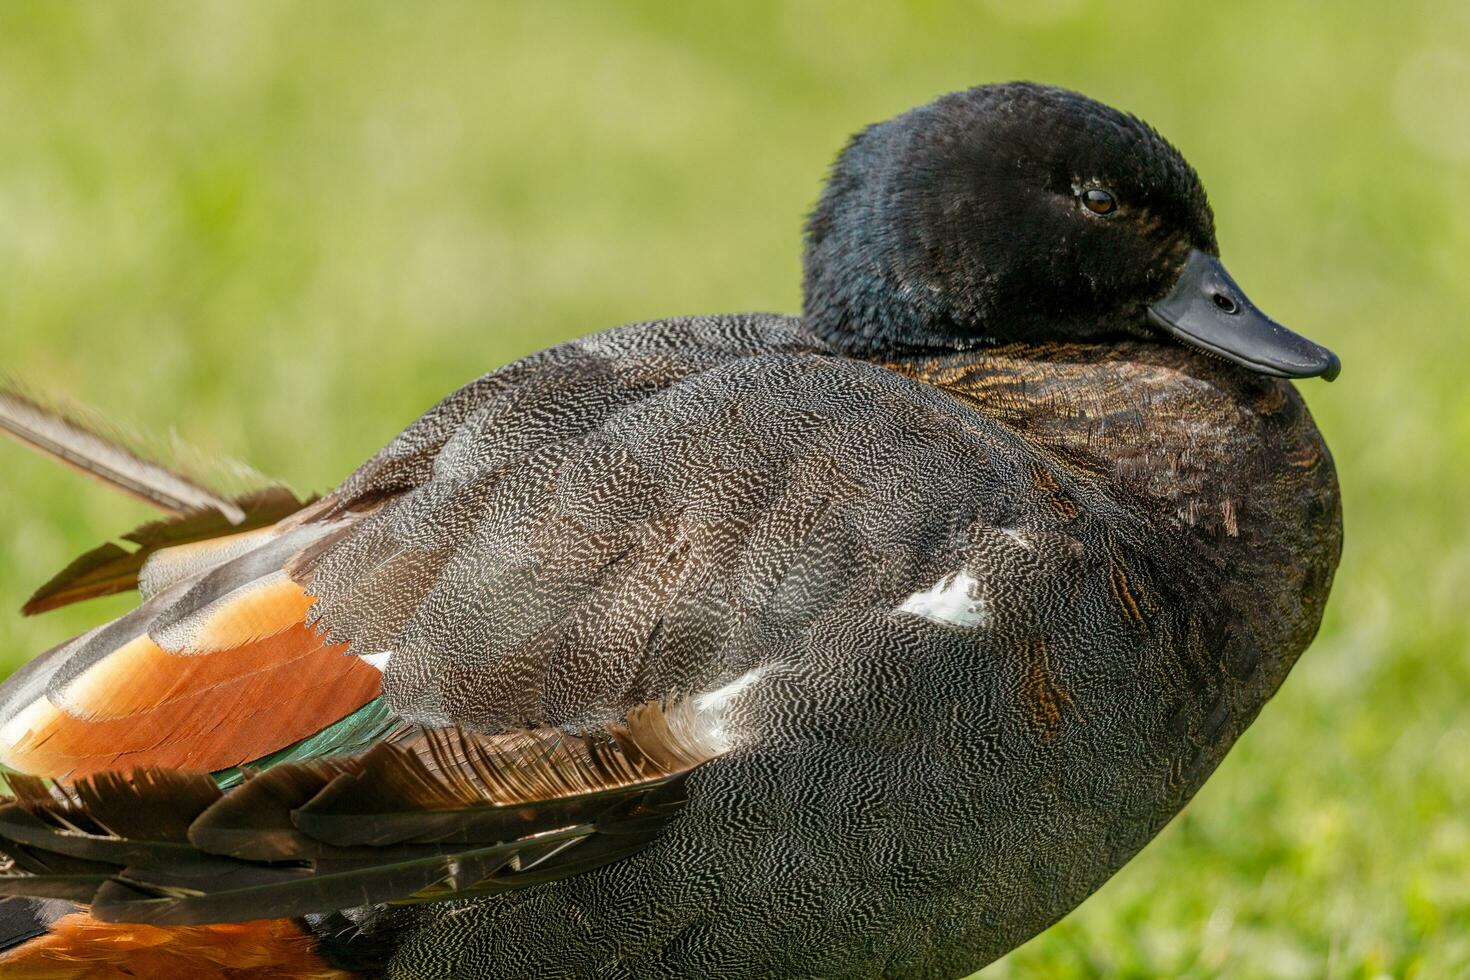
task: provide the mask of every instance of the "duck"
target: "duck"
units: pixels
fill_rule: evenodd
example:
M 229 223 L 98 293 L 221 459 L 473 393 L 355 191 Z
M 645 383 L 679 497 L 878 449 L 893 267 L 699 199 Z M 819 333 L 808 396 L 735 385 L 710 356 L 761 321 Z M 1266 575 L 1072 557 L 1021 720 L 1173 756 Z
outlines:
M 1110 878 L 1189 802 L 1316 636 L 1342 546 L 1341 500 L 1331 454 L 1292 380 L 1337 377 L 1338 357 L 1266 316 L 1224 268 L 1202 180 L 1176 149 L 1141 119 L 1064 88 L 1017 81 L 960 90 L 856 133 L 838 156 L 805 227 L 802 313 L 687 316 L 606 329 L 500 367 L 443 398 L 327 495 L 306 500 L 275 484 L 232 497 L 11 386 L 0 400 L 3 429 L 162 509 L 162 518 L 79 559 L 36 593 L 27 612 L 136 588 L 135 609 L 30 661 L 0 687 L 0 752 L 9 791 L 0 813 L 3 972 L 44 976 L 729 977 L 958 977 L 979 969 L 1058 921 Z

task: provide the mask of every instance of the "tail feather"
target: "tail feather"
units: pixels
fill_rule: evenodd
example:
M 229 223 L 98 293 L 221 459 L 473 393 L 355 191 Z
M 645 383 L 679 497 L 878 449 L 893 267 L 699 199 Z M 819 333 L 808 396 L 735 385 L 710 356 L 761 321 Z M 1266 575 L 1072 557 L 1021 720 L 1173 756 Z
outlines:
M 150 522 L 122 536 L 131 549 L 110 541 L 78 557 L 32 595 L 21 611 L 26 615 L 34 615 L 92 598 L 139 589 L 145 599 L 175 583 L 248 552 L 277 533 L 275 525 L 311 502 L 301 500 L 286 487 L 271 487 L 232 499 L 242 516 L 235 523 L 215 509 L 197 510 L 166 520 Z
M 308 505 L 284 486 L 237 461 L 207 456 L 174 439 L 166 445 L 148 441 L 93 411 L 44 399 L 4 375 L 0 375 L 0 432 L 36 450 L 167 513 L 170 518 L 143 525 L 121 538 L 125 545 L 111 541 L 79 557 L 35 593 L 22 610 L 28 616 L 82 600 L 129 590 L 143 585 L 155 589 L 196 572 L 201 563 L 217 563 L 254 546 L 246 532 L 269 527 Z M 185 547 L 216 539 L 226 540 L 196 548 Z
M 0 378 L 0 430 L 21 442 L 116 489 L 175 516 L 202 510 L 214 510 L 234 524 L 244 519 L 244 512 L 232 499 L 232 494 L 220 491 L 198 475 L 186 471 L 180 464 L 168 465 L 150 456 L 137 438 L 81 409 L 66 409 L 46 403 L 11 380 Z M 238 463 L 234 476 L 260 479 L 254 471 Z M 174 454 L 182 457 L 187 452 L 180 447 Z

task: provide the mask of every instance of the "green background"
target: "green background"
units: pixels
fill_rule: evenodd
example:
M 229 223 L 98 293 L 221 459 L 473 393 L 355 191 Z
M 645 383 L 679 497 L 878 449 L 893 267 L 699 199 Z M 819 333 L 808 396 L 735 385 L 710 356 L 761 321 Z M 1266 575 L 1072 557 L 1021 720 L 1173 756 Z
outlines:
M 1224 258 L 1263 308 L 1342 355 L 1341 380 L 1301 384 L 1340 465 L 1347 546 L 1323 633 L 1274 702 L 1182 817 L 1078 912 L 992 969 L 988 976 L 1450 976 L 1470 971 L 1470 657 L 1470 364 L 1465 340 L 1470 293 L 1470 5 L 1462 2 L 920 2 L 560 3 L 7 3 L 0 6 L 0 368 L 149 428 L 242 458 L 305 489 L 326 489 L 446 390 L 527 351 L 620 322 L 687 313 L 799 307 L 799 226 L 833 154 L 852 130 L 959 86 L 1022 77 L 1069 85 L 1148 118 L 1182 148 L 1211 188 Z M 148 517 L 145 510 L 9 445 L 0 446 L 0 605 L 10 608 L 77 552 Z M 0 617 L 0 656 L 7 667 L 127 606 L 120 598 L 31 620 Z

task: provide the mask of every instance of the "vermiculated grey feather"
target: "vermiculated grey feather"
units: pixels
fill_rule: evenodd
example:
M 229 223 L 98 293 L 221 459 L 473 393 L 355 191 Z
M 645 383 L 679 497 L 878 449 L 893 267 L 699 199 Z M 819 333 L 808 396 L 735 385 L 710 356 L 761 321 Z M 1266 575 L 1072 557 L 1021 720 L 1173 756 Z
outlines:
M 1341 537 L 1332 461 L 1291 386 L 1143 341 L 891 358 L 885 366 L 843 357 L 790 318 L 754 315 L 674 320 L 617 328 L 522 361 L 451 394 L 322 503 L 329 509 L 387 498 L 296 571 L 319 597 L 312 615 L 354 649 L 389 650 L 384 694 L 405 716 L 490 730 L 530 718 L 579 729 L 671 691 L 726 691 L 733 753 L 691 775 L 686 812 L 645 850 L 615 866 L 471 906 L 367 912 L 363 925 L 404 937 L 392 975 L 546 976 L 593 973 L 609 948 L 627 975 L 957 976 L 1001 954 L 1082 900 L 1193 795 L 1314 633 Z M 624 907 L 639 914 L 600 918 L 597 943 L 581 938 L 582 910 Z

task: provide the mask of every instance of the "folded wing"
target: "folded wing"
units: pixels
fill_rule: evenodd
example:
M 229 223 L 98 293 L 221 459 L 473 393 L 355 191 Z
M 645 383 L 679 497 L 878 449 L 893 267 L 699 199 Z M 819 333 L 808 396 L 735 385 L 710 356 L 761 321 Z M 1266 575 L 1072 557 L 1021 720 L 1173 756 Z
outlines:
M 9 858 L 0 893 L 85 901 L 94 919 L 180 926 L 258 919 L 265 909 L 274 917 L 292 917 L 372 903 L 443 901 L 519 888 L 587 871 L 640 850 L 681 807 L 686 774 L 727 750 L 717 716 L 688 702 L 639 706 L 623 723 L 575 738 L 550 729 L 489 736 L 412 729 L 360 756 L 277 765 L 225 792 L 207 775 L 160 768 L 100 773 L 63 787 L 26 777 L 11 777 L 13 796 L 0 803 L 0 850 Z
M 141 605 L 129 614 L 42 655 L 13 676 L 0 691 L 0 764 L 19 772 L 58 779 L 74 779 L 112 769 L 155 766 L 214 771 L 242 765 L 282 749 L 357 711 L 380 693 L 379 671 L 346 652 L 345 645 L 328 643 L 305 622 L 313 601 L 284 571 L 285 564 L 334 525 L 273 526 L 188 545 L 185 559 L 164 551 L 152 557 L 164 561 Z

